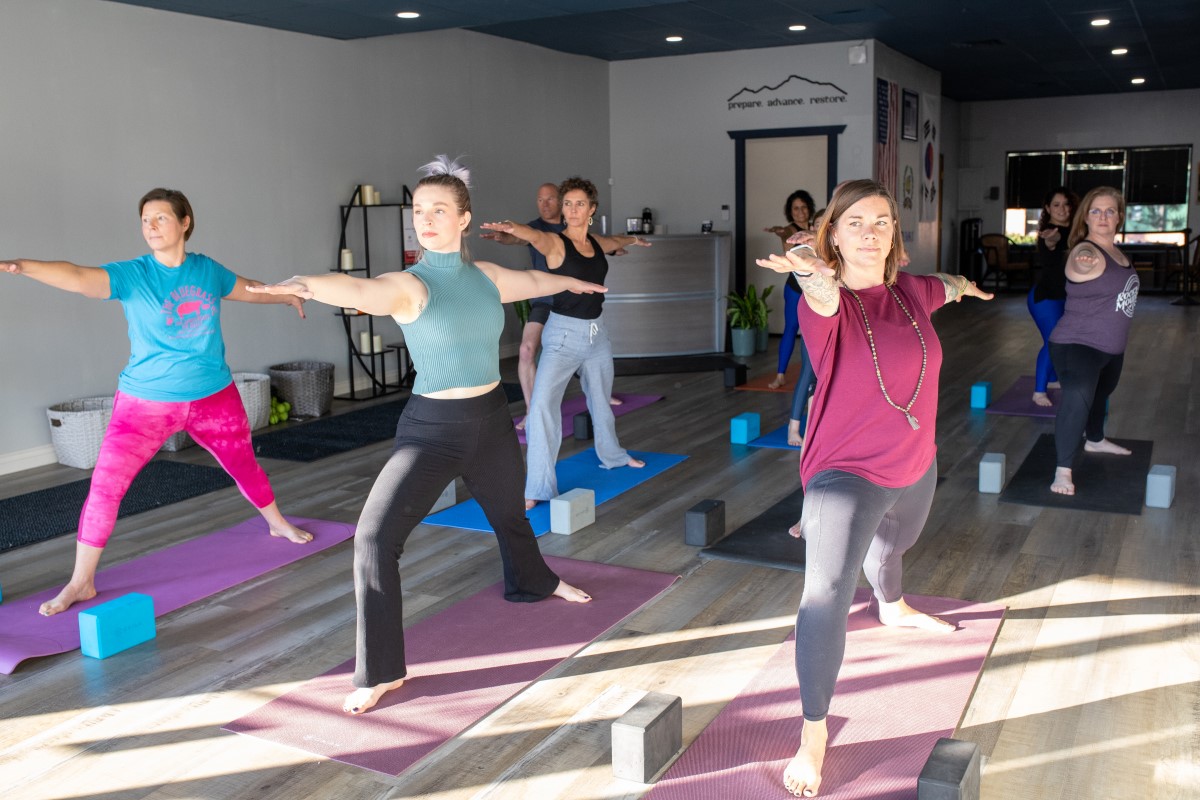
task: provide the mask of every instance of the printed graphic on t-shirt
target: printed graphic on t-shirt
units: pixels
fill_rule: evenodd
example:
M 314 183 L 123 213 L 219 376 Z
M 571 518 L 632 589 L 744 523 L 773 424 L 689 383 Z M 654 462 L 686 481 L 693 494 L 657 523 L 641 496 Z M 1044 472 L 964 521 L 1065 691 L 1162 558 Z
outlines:
M 175 339 L 187 339 L 212 334 L 214 329 L 213 321 L 217 312 L 217 304 L 212 294 L 197 286 L 182 286 L 172 291 L 167 300 L 162 305 L 169 336 Z
M 1118 295 L 1116 299 L 1116 311 L 1124 313 L 1127 317 L 1132 318 L 1134 315 L 1140 283 L 1139 279 L 1136 274 L 1130 276 L 1124 288 Z

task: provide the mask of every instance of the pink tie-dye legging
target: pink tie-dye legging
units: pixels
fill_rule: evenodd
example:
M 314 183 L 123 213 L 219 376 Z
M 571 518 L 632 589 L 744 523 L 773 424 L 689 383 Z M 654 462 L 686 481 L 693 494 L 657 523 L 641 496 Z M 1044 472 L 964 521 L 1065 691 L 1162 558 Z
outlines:
M 232 384 L 210 396 L 192 402 L 164 402 L 145 400 L 116 391 L 112 416 L 104 437 L 88 495 L 80 515 L 77 540 L 94 547 L 104 547 L 114 527 L 120 504 L 134 478 L 171 435 L 183 429 L 199 444 L 210 452 L 235 481 L 242 494 L 258 509 L 274 503 L 274 495 L 268 479 L 254 457 L 248 419 L 237 388 Z

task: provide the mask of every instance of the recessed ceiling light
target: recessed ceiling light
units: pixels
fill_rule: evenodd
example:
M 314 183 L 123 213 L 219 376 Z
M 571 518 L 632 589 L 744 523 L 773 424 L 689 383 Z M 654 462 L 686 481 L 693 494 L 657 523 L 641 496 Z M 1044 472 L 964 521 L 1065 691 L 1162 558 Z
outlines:
M 395 15 L 399 18 L 404 19 L 415 19 L 420 17 L 420 14 L 418 12 L 410 11 L 405 11 L 403 12 L 399 12 Z
M 1145 79 L 1140 77 L 1136 77 L 1131 79 L 1131 83 L 1135 85 L 1140 85 L 1145 83 Z
M 1110 25 L 1110 20 L 1106 18 L 1098 18 L 1091 20 L 1090 24 L 1094 27 L 1102 27 Z
M 672 43 L 679 42 L 683 41 L 683 37 L 675 35 L 671 36 L 667 36 L 665 40 Z
M 788 30 L 796 32 L 803 31 L 807 29 L 807 25 L 796 24 L 798 25 L 793 25 L 789 26 Z
M 1114 55 L 1124 55 L 1128 53 L 1128 49 L 1123 47 L 1119 47 L 1121 48 L 1116 48 L 1112 49 L 1111 54 Z

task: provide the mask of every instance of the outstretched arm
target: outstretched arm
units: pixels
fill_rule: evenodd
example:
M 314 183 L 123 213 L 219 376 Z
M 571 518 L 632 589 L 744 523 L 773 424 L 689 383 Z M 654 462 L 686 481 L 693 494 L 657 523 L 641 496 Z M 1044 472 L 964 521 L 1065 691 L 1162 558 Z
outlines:
M 234 288 L 223 299 L 234 301 L 262 304 L 287 304 L 295 308 L 301 318 L 305 318 L 303 307 L 306 298 L 293 294 L 280 295 L 249 291 L 249 287 L 260 287 L 264 285 L 262 282 L 237 276 Z
M 639 236 L 630 234 L 621 236 L 611 236 L 597 235 L 593 236 L 605 253 L 614 255 L 630 246 L 649 247 L 653 244 Z
M 561 266 L 565 253 L 562 245 L 562 241 L 557 235 L 535 229 L 529 226 L 507 220 L 502 222 L 484 223 L 480 225 L 481 229 L 514 237 L 518 243 L 527 243 L 531 245 L 546 258 L 548 266 L 552 269 Z
M 535 269 L 525 270 L 510 270 L 489 262 L 476 262 L 476 266 L 495 284 L 500 293 L 501 302 L 505 303 L 551 295 L 566 291 L 574 293 L 602 293 L 608 290 L 602 285 L 588 282 L 562 275 L 550 273 Z
M 337 307 L 357 309 L 365 313 L 380 316 L 393 316 L 408 321 L 416 317 L 428 293 L 421 281 L 408 273 L 385 273 L 374 278 L 360 278 L 343 274 L 334 274 L 310 276 L 298 276 L 270 285 L 246 285 L 246 291 L 253 294 L 290 295 L 305 300 L 311 299 Z
M 80 294 L 93 299 L 108 299 L 111 295 L 111 287 L 108 272 L 102 268 L 82 266 L 68 262 L 56 261 L 39 261 L 27 259 L 0 261 L 0 271 L 25 276 L 52 287 Z
M 780 255 L 773 254 L 764 259 L 757 259 L 756 263 L 760 266 L 781 273 L 793 272 L 810 308 L 819 315 L 829 317 L 837 313 L 840 305 L 840 290 L 834 269 L 818 257 L 810 244 L 812 238 L 811 234 L 800 234 L 805 237 L 802 243 Z
M 935 273 L 934 277 L 942 281 L 945 287 L 945 303 L 958 302 L 964 297 L 974 297 L 984 300 L 992 300 L 994 295 L 978 288 L 975 283 L 960 275 L 951 275 L 943 273 Z

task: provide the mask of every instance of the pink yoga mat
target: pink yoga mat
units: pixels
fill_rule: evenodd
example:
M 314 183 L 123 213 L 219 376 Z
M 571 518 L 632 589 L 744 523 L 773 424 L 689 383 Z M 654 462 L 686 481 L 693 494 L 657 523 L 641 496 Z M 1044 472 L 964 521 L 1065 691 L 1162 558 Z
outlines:
M 43 617 L 37 612 L 41 603 L 56 596 L 61 586 L 0 604 L 0 673 L 9 674 L 25 659 L 68 652 L 80 647 L 78 612 L 133 591 L 152 596 L 157 617 L 351 538 L 355 526 L 343 523 L 288 516 L 292 523 L 314 534 L 314 540 L 304 546 L 269 535 L 266 522 L 259 517 L 211 534 L 201 536 L 97 573 L 97 597 L 51 617 Z M 64 581 L 69 574 L 70 562 L 63 562 Z
M 907 596 L 912 605 L 958 624 L 960 629 L 947 635 L 884 627 L 866 607 L 868 591 L 859 589 L 849 618 L 847 648 L 828 719 L 830 738 L 819 796 L 824 800 L 916 800 L 918 775 L 938 738 L 952 735 L 972 694 L 979 673 L 995 639 L 1004 611 L 1003 605 L 973 603 L 937 597 Z M 646 800 L 710 800 L 714 798 L 765 798 L 789 796 L 782 784 L 783 771 L 798 747 L 803 721 L 794 664 L 794 641 L 789 638 L 738 696 L 725 707 L 646 796 Z
M 552 598 L 536 603 L 507 603 L 500 582 L 406 629 L 405 636 L 409 672 L 407 682 L 362 716 L 352 717 L 340 711 L 343 698 L 352 690 L 353 659 L 226 726 L 225 730 L 261 738 L 383 774 L 397 775 L 464 730 L 665 590 L 678 579 L 673 575 L 547 556 L 547 562 L 561 578 L 593 595 L 592 603 L 574 604 Z
M 611 407 L 615 416 L 619 417 L 645 407 L 662 399 L 662 395 L 645 395 L 618 393 L 614 392 L 613 397 L 622 401 L 621 405 Z M 585 395 L 577 395 L 563 401 L 561 408 L 563 437 L 566 438 L 573 435 L 573 418 L 578 414 L 587 410 Z M 519 442 L 526 445 L 525 431 L 522 429 L 517 431 Z M 522 421 L 525 417 L 515 417 L 514 422 Z

